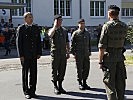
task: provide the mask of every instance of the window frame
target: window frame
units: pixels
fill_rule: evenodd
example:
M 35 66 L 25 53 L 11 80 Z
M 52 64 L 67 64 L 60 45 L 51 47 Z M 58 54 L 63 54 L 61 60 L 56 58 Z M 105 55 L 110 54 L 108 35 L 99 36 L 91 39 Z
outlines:
M 132 11 L 132 15 L 131 15 L 131 10 L 133 10 L 133 8 L 122 8 L 122 11 L 121 11 L 121 17 L 133 17 L 133 11 Z M 127 15 L 127 10 L 129 15 Z M 123 11 L 124 10 L 124 12 Z M 124 15 L 123 14 L 124 13 Z M 127 16 L 126 15 L 127 15 Z
M 61 9 L 64 9 L 64 15 L 61 16 L 64 18 L 71 18 L 72 14 L 71 10 L 72 12 L 72 0 L 61 0 L 57 0 L 58 2 L 57 1 L 58 5 L 56 5 L 57 6 L 59 7 L 55 7 L 55 3 L 55 0 L 54 1 L 54 15 L 57 14 L 57 13 L 55 13 L 55 10 L 55 9 L 59 11 L 57 11 L 56 12 L 58 12 L 59 15 L 60 13 L 61 15 Z M 70 11 L 70 16 L 65 15 L 67 14 L 66 10 L 69 9 L 70 10 L 69 13 Z M 61 1 L 65 2 L 64 3 L 64 8 L 61 8 Z M 69 3 L 70 7 L 68 8 L 66 8 L 67 2 L 67 1 L 69 1 L 70 5 Z
M 106 4 L 105 0 L 91 0 L 90 3 L 90 18 L 103 18 L 107 16 L 105 14 L 106 10 Z M 99 13 L 97 17 L 96 15 L 96 3 L 97 1 L 99 5 L 97 6 L 99 6 L 98 11 Z M 93 7 L 92 9 L 91 7 L 91 2 L 94 2 Z M 102 1 L 104 5 L 102 6 L 105 8 L 101 8 L 101 3 Z M 103 17 L 100 12 L 101 12 L 102 9 L 103 11 Z M 93 17 L 91 14 L 92 11 L 91 11 L 93 8 Z
M 25 11 L 22 13 L 26 12 L 26 9 L 30 9 L 30 13 L 32 11 L 31 7 L 32 9 L 31 4 L 32 6 L 32 0 L 26 0 L 22 0 L 25 2 L 20 2 L 20 0 L 12 0 L 10 1 L 12 2 L 13 4 L 15 2 L 13 2 L 11 1 L 13 1 L 15 1 L 16 4 L 17 3 L 26 3 L 27 4 L 27 2 L 25 1 L 28 1 L 29 4 L 30 1 L 30 6 L 22 8 L 17 9 L 13 9 L 16 10 L 17 14 L 16 12 L 17 15 L 13 15 L 12 11 L 11 11 L 13 19 L 14 18 L 22 18 L 23 17 L 23 13 L 22 15 L 18 14 L 20 13 L 20 9 L 23 9 Z

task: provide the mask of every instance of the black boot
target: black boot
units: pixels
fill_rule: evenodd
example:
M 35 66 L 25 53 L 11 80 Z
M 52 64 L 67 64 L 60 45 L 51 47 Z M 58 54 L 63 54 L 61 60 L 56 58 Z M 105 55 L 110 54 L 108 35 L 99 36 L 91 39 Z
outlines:
M 9 49 L 9 56 L 11 52 L 11 49 Z
M 90 86 L 87 85 L 86 80 L 83 80 L 83 88 L 87 90 L 90 90 L 91 89 Z
M 58 95 L 62 93 L 59 91 L 59 87 L 57 85 L 57 81 L 52 81 L 54 85 L 54 93 Z
M 67 92 L 63 89 L 62 84 L 62 82 L 59 82 L 59 90 L 62 94 L 66 94 Z
M 4 56 L 8 56 L 8 50 L 6 50 L 6 52 Z
M 79 81 L 79 89 L 81 90 L 85 90 L 82 84 L 82 81 Z

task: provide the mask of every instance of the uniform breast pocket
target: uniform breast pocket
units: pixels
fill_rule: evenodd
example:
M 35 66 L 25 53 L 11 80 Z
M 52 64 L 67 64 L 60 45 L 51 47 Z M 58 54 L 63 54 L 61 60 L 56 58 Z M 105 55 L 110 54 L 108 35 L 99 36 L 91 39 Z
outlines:
M 82 35 L 79 35 L 76 37 L 77 41 L 82 41 L 83 39 L 82 40 Z

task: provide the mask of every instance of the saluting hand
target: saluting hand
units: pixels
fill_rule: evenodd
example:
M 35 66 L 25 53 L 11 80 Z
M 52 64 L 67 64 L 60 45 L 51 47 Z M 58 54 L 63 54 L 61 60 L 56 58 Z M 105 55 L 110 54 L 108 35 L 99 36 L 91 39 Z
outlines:
M 57 18 L 56 20 L 55 18 L 53 27 L 56 28 L 57 28 Z
M 66 55 L 67 60 L 68 59 L 70 58 L 70 54 L 68 52 Z

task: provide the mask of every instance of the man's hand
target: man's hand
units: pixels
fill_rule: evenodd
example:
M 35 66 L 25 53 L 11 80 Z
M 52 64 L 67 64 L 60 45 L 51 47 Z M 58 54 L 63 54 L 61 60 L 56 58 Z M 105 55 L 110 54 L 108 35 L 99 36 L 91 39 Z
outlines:
M 22 61 L 24 61 L 24 57 L 20 57 L 20 61 L 24 62 Z
M 105 50 L 106 49 L 99 48 L 99 66 L 101 70 L 103 66 L 103 58 Z
M 56 28 L 57 28 L 57 18 L 56 20 L 55 18 L 53 27 Z
M 104 62 L 100 63 L 102 62 L 99 63 L 100 69 L 102 69 L 102 71 L 107 71 L 108 68 L 102 63 Z
M 99 68 L 102 69 L 103 67 L 103 62 L 99 62 Z
M 56 29 L 57 29 L 57 19 L 55 19 L 54 22 L 53 28 L 50 29 L 48 33 L 48 35 L 52 38 L 54 34 Z
M 68 59 L 70 58 L 70 54 L 68 52 L 66 55 L 67 60 Z
M 37 59 L 38 59 L 42 56 L 39 55 L 37 55 Z

